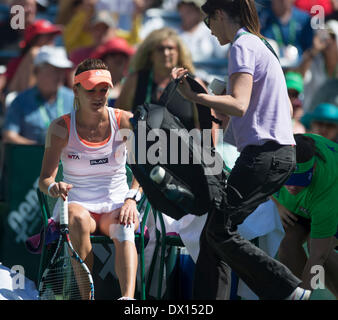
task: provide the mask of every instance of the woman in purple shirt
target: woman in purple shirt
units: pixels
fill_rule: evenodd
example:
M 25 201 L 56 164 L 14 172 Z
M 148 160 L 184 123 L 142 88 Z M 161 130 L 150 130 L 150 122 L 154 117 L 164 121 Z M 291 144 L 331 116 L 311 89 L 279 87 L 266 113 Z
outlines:
M 202 9 L 206 15 L 205 22 L 221 45 L 231 44 L 229 60 L 229 81 L 226 95 L 212 95 L 193 92 L 185 78 L 180 81 L 179 90 L 187 99 L 214 109 L 216 113 L 228 116 L 236 145 L 240 155 L 228 179 L 225 198 L 220 208 L 209 212 L 209 217 L 201 237 L 201 249 L 196 268 L 195 286 L 202 290 L 203 275 L 208 265 L 208 257 L 210 251 L 231 268 L 248 286 L 261 299 L 308 300 L 311 292 L 298 287 L 301 281 L 296 277 L 282 264 L 269 256 L 250 242 L 242 238 L 237 231 L 237 226 L 272 194 L 279 190 L 295 168 L 295 143 L 292 131 L 290 102 L 282 69 L 271 47 L 260 33 L 260 26 L 254 0 L 207 0 Z M 176 67 L 171 74 L 176 78 L 185 75 L 186 69 Z M 206 298 L 198 293 L 195 287 L 195 296 L 201 298 Z M 220 279 L 226 275 L 219 274 L 219 279 L 225 283 L 229 280 Z

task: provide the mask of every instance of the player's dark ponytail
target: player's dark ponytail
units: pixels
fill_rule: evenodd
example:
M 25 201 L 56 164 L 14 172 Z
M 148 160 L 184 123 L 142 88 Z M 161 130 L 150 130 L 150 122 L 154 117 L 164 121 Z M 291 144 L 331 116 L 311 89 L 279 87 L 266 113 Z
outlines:
M 246 27 L 250 33 L 254 34 L 261 38 L 263 38 L 263 37 L 260 32 L 260 23 L 254 0 L 235 0 L 235 2 L 239 1 L 238 2 L 240 6 L 240 18 L 242 25 Z

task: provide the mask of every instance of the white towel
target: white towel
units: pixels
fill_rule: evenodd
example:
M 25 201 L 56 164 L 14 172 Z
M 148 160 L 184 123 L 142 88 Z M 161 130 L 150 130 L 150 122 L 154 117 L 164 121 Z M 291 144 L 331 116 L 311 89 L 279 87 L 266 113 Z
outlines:
M 276 205 L 275 205 L 271 199 L 258 207 L 238 228 L 239 233 L 246 239 L 249 240 L 259 237 L 258 242 L 258 246 L 270 256 L 275 257 L 281 242 L 285 234 Z M 239 280 L 237 294 L 243 298 L 249 300 L 258 300 L 258 297 L 247 286 L 242 280 Z
M 270 200 L 261 204 L 250 216 L 246 218 L 242 224 L 238 226 L 238 230 L 242 237 L 249 240 L 259 237 L 259 247 L 272 257 L 276 255 L 281 241 L 284 236 L 284 230 L 281 223 L 277 208 L 273 202 Z M 196 264 L 199 252 L 199 241 L 200 235 L 206 221 L 207 214 L 202 216 L 186 215 L 177 221 L 165 215 L 163 215 L 167 233 L 172 232 L 178 233 L 192 258 Z M 240 279 L 238 287 L 238 295 L 246 299 L 259 299 Z M 161 230 L 158 224 L 157 227 Z

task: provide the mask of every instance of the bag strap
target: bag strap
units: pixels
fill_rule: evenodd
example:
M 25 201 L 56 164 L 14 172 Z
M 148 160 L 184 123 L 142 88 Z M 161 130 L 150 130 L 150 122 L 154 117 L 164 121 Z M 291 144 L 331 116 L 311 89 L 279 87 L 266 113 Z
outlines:
M 172 89 L 172 90 L 168 96 L 167 103 L 166 101 L 165 108 L 171 100 L 175 91 L 177 88 L 180 81 L 183 77 L 184 76 L 177 78 L 174 80 L 175 84 Z M 220 120 L 216 118 L 212 115 L 210 113 L 211 121 L 212 121 L 218 124 L 222 125 L 222 120 Z M 192 77 L 192 75 L 189 74 L 187 75 Z
M 279 62 L 280 62 L 280 61 L 276 53 L 269 42 L 264 38 L 258 38 L 263 41 L 263 42 L 267 47 L 275 56 Z M 244 31 L 240 33 L 235 37 L 235 38 L 232 43 L 233 44 L 237 39 L 243 35 L 248 34 L 254 35 L 253 34 L 249 32 Z

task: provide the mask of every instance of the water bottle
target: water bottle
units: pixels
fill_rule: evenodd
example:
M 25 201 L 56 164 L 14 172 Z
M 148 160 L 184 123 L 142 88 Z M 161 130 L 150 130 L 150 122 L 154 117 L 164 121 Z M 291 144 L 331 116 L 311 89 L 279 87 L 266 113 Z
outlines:
M 156 166 L 151 170 L 150 174 L 150 178 L 158 185 L 160 189 L 167 199 L 173 202 L 184 211 L 188 213 L 194 212 L 196 210 L 195 205 L 195 196 L 188 188 L 184 186 L 167 171 L 161 166 Z

